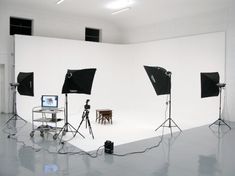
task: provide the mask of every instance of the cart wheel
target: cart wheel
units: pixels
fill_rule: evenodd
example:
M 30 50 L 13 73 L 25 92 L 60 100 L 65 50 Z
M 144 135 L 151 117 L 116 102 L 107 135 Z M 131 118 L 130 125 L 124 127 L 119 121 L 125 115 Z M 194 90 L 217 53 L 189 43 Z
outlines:
M 30 137 L 34 137 L 34 131 L 33 130 L 30 134 Z
M 53 137 L 54 140 L 56 140 L 58 136 L 58 134 L 54 134 Z
M 63 137 L 64 136 L 66 135 L 66 131 L 64 130 L 62 133 Z
M 40 136 L 43 137 L 44 137 L 44 133 L 42 132 L 40 132 Z

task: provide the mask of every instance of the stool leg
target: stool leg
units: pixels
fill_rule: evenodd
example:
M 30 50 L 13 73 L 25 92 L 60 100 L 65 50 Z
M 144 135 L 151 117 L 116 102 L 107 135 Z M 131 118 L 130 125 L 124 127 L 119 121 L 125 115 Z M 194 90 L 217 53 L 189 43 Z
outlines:
M 99 118 L 99 124 L 101 122 L 102 125 L 102 115 L 100 113 Z

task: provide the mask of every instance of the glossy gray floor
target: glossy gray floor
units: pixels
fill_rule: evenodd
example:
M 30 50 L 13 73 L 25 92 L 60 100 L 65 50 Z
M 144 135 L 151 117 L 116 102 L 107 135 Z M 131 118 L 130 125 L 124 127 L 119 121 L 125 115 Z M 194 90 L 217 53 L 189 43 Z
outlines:
M 163 140 L 159 147 L 150 150 L 142 154 L 129 155 L 124 157 L 119 157 L 106 154 L 100 154 L 97 158 L 93 158 L 83 153 L 70 155 L 71 154 L 59 154 L 55 153 L 61 148 L 58 142 L 53 140 L 51 135 L 47 135 L 43 138 L 36 134 L 32 140 L 28 135 L 32 127 L 29 123 L 24 125 L 23 121 L 18 120 L 15 125 L 14 120 L 0 131 L 0 176 L 55 176 L 60 176 L 64 175 L 75 176 L 80 176 L 84 175 L 91 176 L 118 176 L 122 175 L 135 176 L 142 176 L 146 175 L 153 176 L 235 176 L 235 123 L 230 123 L 232 130 L 228 130 L 225 126 L 222 126 L 219 131 L 216 125 L 211 130 L 208 126 L 204 126 L 184 131 L 180 134 L 174 134 L 172 138 L 168 135 L 164 136 Z M 159 144 L 160 138 L 156 137 L 115 147 L 115 153 L 123 154 L 123 153 L 141 150 Z M 79 152 L 80 150 L 73 146 L 66 144 L 62 152 Z M 10 117 L 6 115 L 0 115 L 0 126 Z M 6 137 L 17 132 L 17 136 Z

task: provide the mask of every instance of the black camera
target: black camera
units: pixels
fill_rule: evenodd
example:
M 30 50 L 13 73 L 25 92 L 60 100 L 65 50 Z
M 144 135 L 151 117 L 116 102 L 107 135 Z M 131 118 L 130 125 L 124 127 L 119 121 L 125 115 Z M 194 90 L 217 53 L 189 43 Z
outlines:
M 85 103 L 84 107 L 86 110 L 90 109 L 90 105 L 88 105 L 88 102 L 91 100 L 87 99 L 86 101 L 86 105 Z

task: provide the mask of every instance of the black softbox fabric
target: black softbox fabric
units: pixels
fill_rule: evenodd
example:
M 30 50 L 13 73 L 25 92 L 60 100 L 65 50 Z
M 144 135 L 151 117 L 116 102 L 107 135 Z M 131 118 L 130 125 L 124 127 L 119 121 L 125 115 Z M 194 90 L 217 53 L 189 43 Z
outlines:
M 165 68 L 160 67 L 144 66 L 145 69 L 152 84 L 157 95 L 159 95 L 170 94 L 171 88 L 171 79 L 170 75 L 171 73 L 164 69 Z
M 91 68 L 90 69 L 74 70 L 68 70 L 65 79 L 64 84 L 62 89 L 62 93 L 74 93 L 87 94 L 91 94 L 91 91 L 94 77 L 96 70 L 97 69 Z
M 20 72 L 17 77 L 17 82 L 19 83 L 18 90 L 19 94 L 22 95 L 30 96 L 34 96 L 34 73 L 32 72 Z
M 210 72 L 206 73 L 201 73 L 201 98 L 216 96 L 220 95 L 219 94 L 219 87 L 216 85 L 218 84 L 220 79 L 219 74 L 218 72 Z

